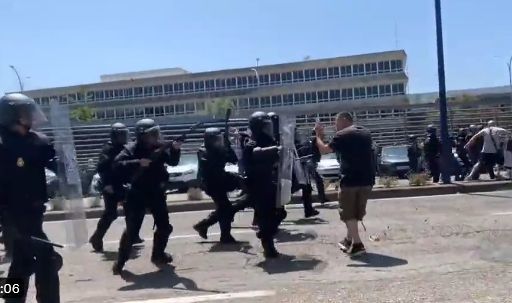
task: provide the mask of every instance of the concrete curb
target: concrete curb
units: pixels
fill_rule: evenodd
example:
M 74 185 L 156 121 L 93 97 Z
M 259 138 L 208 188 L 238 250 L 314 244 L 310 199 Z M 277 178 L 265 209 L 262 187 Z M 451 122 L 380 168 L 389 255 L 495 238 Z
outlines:
M 512 189 L 512 183 L 509 181 L 494 181 L 492 182 L 464 183 L 460 182 L 448 185 L 430 185 L 419 187 L 391 188 L 378 188 L 373 190 L 369 199 L 402 198 L 407 197 L 428 196 L 445 195 L 449 194 L 483 192 L 487 192 Z M 173 213 L 180 212 L 193 211 L 214 210 L 214 205 L 211 200 L 202 200 L 198 201 L 186 201 L 168 202 L 167 210 Z M 70 219 L 72 215 L 66 211 L 50 211 L 45 214 L 45 221 L 58 221 Z M 91 219 L 100 217 L 103 212 L 103 208 L 92 208 L 86 210 L 86 218 Z M 337 201 L 337 192 L 330 191 L 326 193 L 327 197 L 330 201 Z M 302 204 L 301 196 L 293 196 L 291 204 Z M 120 216 L 124 215 L 123 209 L 119 207 L 118 212 Z M 317 201 L 317 195 L 313 196 L 314 201 Z

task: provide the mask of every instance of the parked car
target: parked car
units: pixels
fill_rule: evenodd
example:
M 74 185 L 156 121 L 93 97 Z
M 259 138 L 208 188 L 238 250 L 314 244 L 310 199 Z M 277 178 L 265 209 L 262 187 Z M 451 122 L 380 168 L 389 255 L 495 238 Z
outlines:
M 176 190 L 181 193 L 186 192 L 190 186 L 195 182 L 197 182 L 197 173 L 198 169 L 197 160 L 197 156 L 194 154 L 184 154 L 186 155 L 181 155 L 179 164 L 176 166 L 167 166 L 167 170 L 169 174 L 169 181 L 168 190 Z
M 317 171 L 325 181 L 337 181 L 339 178 L 340 169 L 340 165 L 336 157 L 336 153 L 332 153 L 330 154 L 322 155 L 320 162 L 319 162 L 317 167 Z
M 404 178 L 410 170 L 407 149 L 407 145 L 402 145 L 398 146 L 387 146 L 383 147 L 381 151 L 381 155 L 379 165 L 379 171 L 381 176 L 396 176 L 400 178 Z

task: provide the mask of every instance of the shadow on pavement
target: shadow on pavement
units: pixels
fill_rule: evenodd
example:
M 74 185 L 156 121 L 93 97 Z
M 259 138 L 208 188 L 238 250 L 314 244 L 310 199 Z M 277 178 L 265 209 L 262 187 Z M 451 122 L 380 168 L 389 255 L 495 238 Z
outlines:
M 169 264 L 156 271 L 143 274 L 135 274 L 126 270 L 123 271 L 121 277 L 127 282 L 132 284 L 119 288 L 119 291 L 129 291 L 145 289 L 161 289 L 165 288 L 183 290 L 217 293 L 221 293 L 220 291 L 200 289 L 193 280 L 183 277 L 178 276 L 175 272 L 175 268 Z M 182 284 L 183 288 L 177 286 Z
M 255 265 L 261 268 L 269 274 L 276 274 L 292 272 L 303 271 L 308 271 L 312 270 L 321 271 L 328 265 L 326 263 L 318 259 L 310 257 L 302 257 L 300 258 L 293 256 L 281 254 L 278 258 L 274 259 L 268 259 Z
M 287 220 L 283 221 L 283 223 L 287 223 L 289 225 L 314 225 L 325 224 L 329 224 L 329 221 L 323 219 L 321 218 L 316 217 L 312 218 L 303 218 L 296 220 Z
M 317 238 L 319 236 L 313 231 L 309 231 L 303 232 L 296 230 L 280 229 L 277 235 L 276 236 L 276 242 L 280 243 L 291 242 L 295 242 L 313 240 Z
M 103 259 L 103 261 L 116 261 L 118 257 L 118 251 L 104 251 L 102 252 L 101 252 Z M 130 255 L 130 259 L 136 259 L 140 257 L 141 253 L 141 251 L 145 248 L 142 246 L 134 246 Z
M 347 267 L 371 267 L 380 268 L 391 267 L 402 266 L 408 264 L 408 260 L 393 257 L 379 254 L 375 253 L 367 253 L 361 256 L 351 258 L 350 260 L 362 262 L 359 264 L 348 264 Z
M 217 242 L 212 246 L 210 247 L 209 252 L 241 252 L 241 253 L 254 255 L 256 254 L 249 253 L 249 252 L 252 247 L 249 242 L 239 242 L 232 244 L 223 244 L 219 242 Z

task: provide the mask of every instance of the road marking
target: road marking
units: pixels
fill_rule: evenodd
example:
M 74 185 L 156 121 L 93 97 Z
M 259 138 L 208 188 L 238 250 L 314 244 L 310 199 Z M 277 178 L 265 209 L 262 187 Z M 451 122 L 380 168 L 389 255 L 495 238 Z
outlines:
M 512 215 L 512 212 L 501 212 L 499 213 L 494 213 L 491 215 L 498 216 Z
M 209 295 L 194 296 L 182 297 L 171 298 L 159 299 L 154 299 L 134 301 L 122 302 L 125 303 L 189 303 L 204 302 L 236 299 L 249 298 L 264 297 L 273 296 L 277 293 L 274 291 L 246 291 L 248 292 L 229 293 Z

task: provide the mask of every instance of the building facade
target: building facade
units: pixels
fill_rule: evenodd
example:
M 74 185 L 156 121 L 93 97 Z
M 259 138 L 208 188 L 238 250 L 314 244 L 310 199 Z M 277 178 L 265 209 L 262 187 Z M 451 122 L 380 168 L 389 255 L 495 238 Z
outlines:
M 131 121 L 146 117 L 166 121 L 193 121 L 208 115 L 211 104 L 222 99 L 226 99 L 233 103 L 235 116 L 246 117 L 253 111 L 262 110 L 300 116 L 322 112 L 331 112 L 364 104 L 378 104 L 383 100 L 387 102 L 403 102 L 407 90 L 408 78 L 405 71 L 406 61 L 406 54 L 403 50 L 280 64 L 209 72 L 189 73 L 181 69 L 173 69 L 173 74 L 167 75 L 163 69 L 157 73 L 143 72 L 134 73 L 132 77 L 128 74 L 102 76 L 103 82 L 75 86 L 24 91 L 47 111 L 51 100 L 55 100 L 72 108 L 86 106 L 93 109 L 95 118 L 93 123 L 106 124 L 116 120 Z

